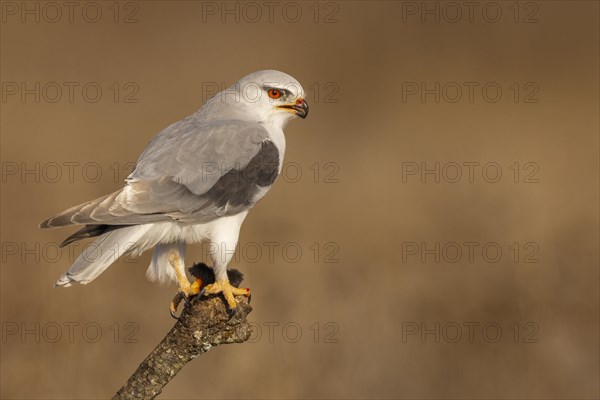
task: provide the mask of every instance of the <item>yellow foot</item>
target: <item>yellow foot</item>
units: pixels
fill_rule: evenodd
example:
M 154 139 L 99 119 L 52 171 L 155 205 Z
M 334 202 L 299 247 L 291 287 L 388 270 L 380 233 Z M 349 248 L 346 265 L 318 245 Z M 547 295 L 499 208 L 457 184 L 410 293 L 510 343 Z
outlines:
M 202 286 L 202 282 L 198 277 L 195 282 L 190 285 L 187 281 L 182 281 L 179 287 L 177 292 L 173 298 L 170 304 L 170 312 L 172 317 L 177 319 L 175 312 L 176 312 L 181 300 L 185 300 L 186 304 L 190 304 L 190 299 L 199 293 Z
M 237 295 L 242 295 L 246 296 L 250 298 L 250 288 L 239 288 L 232 286 L 228 280 L 223 280 L 221 281 L 216 281 L 215 283 L 207 285 L 202 291 L 204 295 L 209 295 L 214 294 L 223 293 L 229 307 L 232 310 L 237 308 L 237 303 L 234 296 Z

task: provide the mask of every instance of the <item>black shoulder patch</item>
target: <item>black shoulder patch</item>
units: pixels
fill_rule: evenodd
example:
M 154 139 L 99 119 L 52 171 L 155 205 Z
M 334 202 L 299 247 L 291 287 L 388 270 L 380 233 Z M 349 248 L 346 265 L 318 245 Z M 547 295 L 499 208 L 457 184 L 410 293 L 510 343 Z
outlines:
M 204 196 L 208 197 L 211 201 L 221 207 L 228 203 L 232 206 L 251 205 L 254 201 L 254 197 L 260 187 L 267 187 L 272 185 L 277 177 L 279 166 L 279 153 L 277 148 L 273 142 L 268 140 L 263 142 L 259 151 L 243 169 L 233 169 L 224 174 Z

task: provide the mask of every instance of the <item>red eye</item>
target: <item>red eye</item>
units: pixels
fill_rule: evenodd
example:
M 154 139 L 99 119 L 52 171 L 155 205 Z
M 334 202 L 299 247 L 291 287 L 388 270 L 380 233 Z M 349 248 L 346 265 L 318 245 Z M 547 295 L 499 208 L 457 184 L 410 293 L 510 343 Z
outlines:
M 282 94 L 280 90 L 274 89 L 269 89 L 268 92 L 269 97 L 273 99 L 277 99 L 281 97 Z

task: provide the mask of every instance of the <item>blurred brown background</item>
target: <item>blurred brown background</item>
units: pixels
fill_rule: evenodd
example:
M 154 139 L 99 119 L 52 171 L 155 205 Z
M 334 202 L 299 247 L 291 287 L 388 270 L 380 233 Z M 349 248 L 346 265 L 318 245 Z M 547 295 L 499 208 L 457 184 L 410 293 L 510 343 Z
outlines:
M 243 250 L 232 266 L 246 273 L 246 284 L 252 288 L 256 334 L 251 343 L 216 348 L 188 365 L 164 391 L 162 398 L 522 398 L 590 399 L 599 397 L 598 150 L 598 3 L 593 1 L 503 2 L 476 2 L 472 9 L 457 2 L 294 2 L 275 5 L 189 1 L 82 2 L 71 10 L 61 3 L 2 2 L 1 49 L 2 262 L 1 273 L 1 397 L 9 399 L 111 397 L 174 323 L 166 310 L 175 288 L 153 285 L 143 277 L 151 255 L 118 262 L 91 285 L 56 290 L 51 286 L 82 248 L 56 250 L 56 244 L 74 230 L 39 231 L 36 224 L 53 213 L 117 189 L 150 138 L 167 125 L 197 110 L 215 86 L 230 84 L 254 70 L 272 68 L 287 72 L 303 83 L 312 112 L 306 120 L 294 121 L 287 129 L 287 173 L 247 219 L 240 238 Z M 189 246 L 187 262 L 200 261 L 203 250 Z M 420 173 L 437 167 L 440 176 Z

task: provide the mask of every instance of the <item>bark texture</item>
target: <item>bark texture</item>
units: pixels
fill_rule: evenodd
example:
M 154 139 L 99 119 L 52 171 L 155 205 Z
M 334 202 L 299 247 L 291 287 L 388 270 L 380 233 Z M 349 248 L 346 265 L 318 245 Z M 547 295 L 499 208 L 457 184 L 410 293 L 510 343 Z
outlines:
M 238 306 L 236 311 L 232 312 L 228 309 L 223 297 L 219 295 L 201 298 L 197 296 L 193 299 L 190 305 L 184 308 L 178 320 L 167 335 L 140 365 L 127 382 L 116 394 L 113 398 L 118 400 L 133 399 L 153 399 L 161 393 L 163 389 L 189 361 L 201 355 L 214 347 L 222 344 L 241 343 L 249 339 L 252 332 L 251 327 L 246 318 L 252 309 L 246 297 L 237 295 Z M 196 264 L 190 270 L 193 275 L 202 279 L 205 285 L 215 281 L 211 271 L 205 264 Z M 243 278 L 242 274 L 235 270 L 230 270 L 229 275 L 231 284 L 238 287 Z

